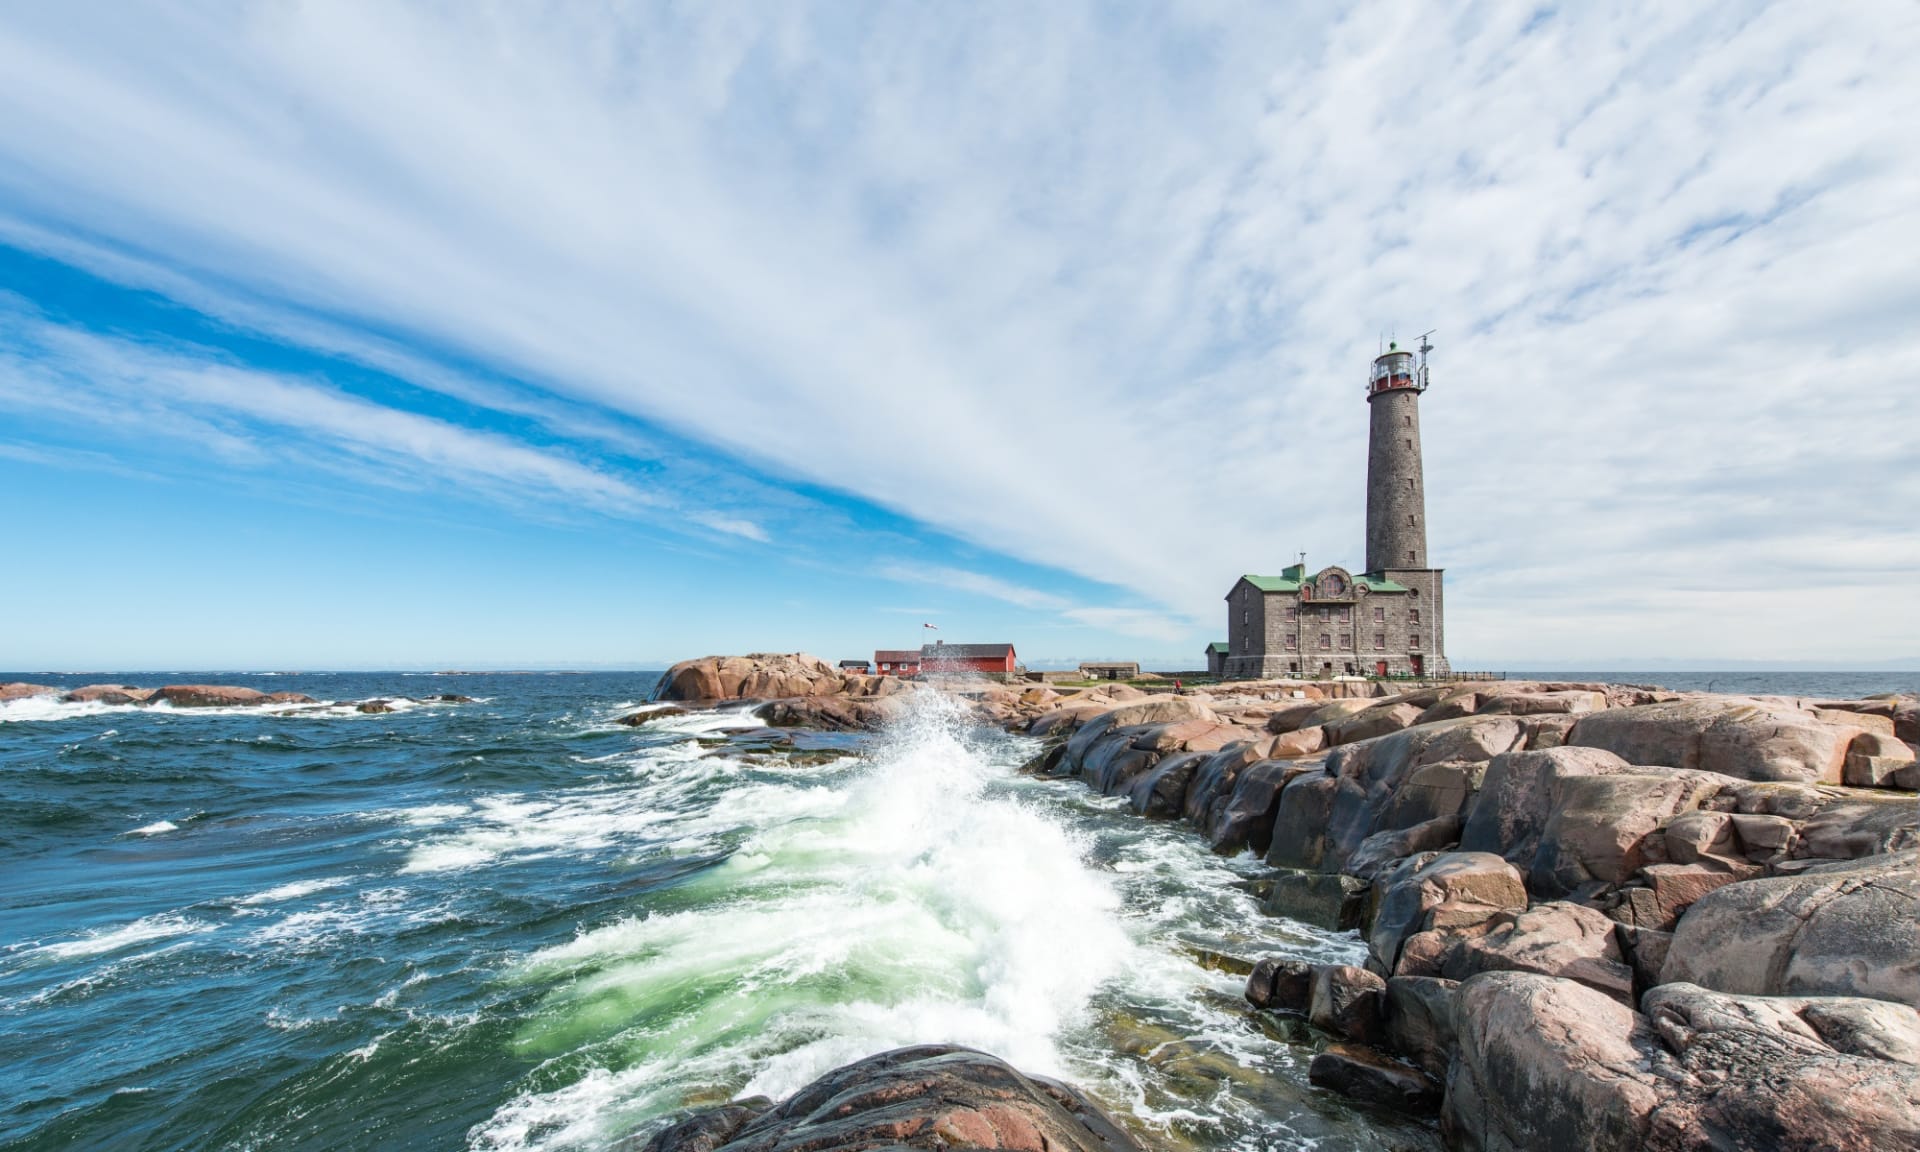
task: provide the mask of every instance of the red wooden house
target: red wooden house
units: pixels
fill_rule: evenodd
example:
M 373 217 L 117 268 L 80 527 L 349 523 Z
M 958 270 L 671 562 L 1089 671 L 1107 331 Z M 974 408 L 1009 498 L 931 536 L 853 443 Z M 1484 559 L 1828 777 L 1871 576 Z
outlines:
M 874 664 L 878 674 L 908 677 L 917 676 L 920 670 L 921 656 L 919 650 L 875 650 Z
M 937 642 L 922 647 L 919 654 L 922 667 L 935 672 L 969 672 L 1010 678 L 1017 670 L 1017 659 L 1013 644 L 948 644 Z

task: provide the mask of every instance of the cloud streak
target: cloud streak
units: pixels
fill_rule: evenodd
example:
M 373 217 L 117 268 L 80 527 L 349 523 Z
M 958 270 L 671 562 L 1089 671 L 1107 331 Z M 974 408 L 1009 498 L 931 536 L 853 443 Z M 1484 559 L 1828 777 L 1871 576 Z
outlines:
M 1794 652 L 1833 642 L 1811 619 L 1754 618 L 1724 587 L 1798 588 L 1795 553 L 1844 549 L 1854 575 L 1830 593 L 1854 622 L 1915 581 L 1912 525 L 1887 510 L 1920 504 L 1914 449 L 1898 432 L 1920 367 L 1920 269 L 1891 255 L 1920 247 L 1920 154 L 1897 110 L 1920 104 L 1916 29 L 1899 5 L 1599 6 L 1549 12 L 1363 3 L 1336 16 L 1232 5 L 1121 20 L 1101 5 L 958 13 L 937 6 L 795 7 L 761 19 L 701 9 L 436 8 L 343 4 L 131 12 L 105 28 L 78 9 L 26 8 L 0 27 L 0 229 L 16 241 L 166 281 L 201 307 L 264 329 L 380 350 L 424 388 L 441 360 L 479 363 L 526 388 L 512 403 L 590 427 L 598 410 L 636 415 L 796 481 L 841 488 L 1005 554 L 1127 589 L 1174 621 L 1218 619 L 1220 595 L 1240 571 L 1359 559 L 1366 412 L 1359 386 L 1378 333 L 1440 328 L 1434 390 L 1424 399 L 1434 561 L 1450 566 L 1450 636 L 1482 653 L 1521 654 L 1548 632 L 1569 656 L 1613 637 L 1577 619 L 1627 586 L 1641 591 L 1649 651 Z M 190 378 L 204 408 L 309 429 L 355 451 L 470 468 L 499 457 L 520 484 L 606 505 L 646 501 L 646 493 L 551 451 L 524 456 L 281 383 L 261 389 L 213 371 Z M 957 568 L 923 581 L 1062 613 L 1070 600 Z M 1920 649 L 1920 622 L 1911 612 L 1873 631 L 1888 655 Z M 768 535 L 753 517 L 716 511 L 701 522 L 750 541 Z M 1107 610 L 1082 622 L 1119 631 L 1174 626 Z

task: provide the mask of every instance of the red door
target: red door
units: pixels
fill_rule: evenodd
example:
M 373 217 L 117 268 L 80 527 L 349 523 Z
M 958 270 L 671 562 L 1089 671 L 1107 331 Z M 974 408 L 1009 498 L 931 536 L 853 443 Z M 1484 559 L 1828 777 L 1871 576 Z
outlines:
M 1376 669 L 1376 675 L 1383 678 L 1388 675 L 1388 663 L 1383 660 L 1377 662 Z
M 1411 655 L 1410 660 L 1413 674 L 1417 676 L 1423 674 L 1423 656 L 1419 655 Z

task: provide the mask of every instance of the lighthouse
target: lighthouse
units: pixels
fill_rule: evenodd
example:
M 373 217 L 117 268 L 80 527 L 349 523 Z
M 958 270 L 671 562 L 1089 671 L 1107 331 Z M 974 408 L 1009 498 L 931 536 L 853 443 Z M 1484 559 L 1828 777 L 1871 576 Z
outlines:
M 1414 354 L 1392 344 L 1374 360 L 1367 388 L 1370 416 L 1365 567 L 1368 572 L 1381 573 L 1391 570 L 1421 570 L 1427 568 L 1426 524 L 1418 397 L 1428 388 L 1426 354 L 1432 349 L 1423 335 L 1417 363 Z
M 1228 678 L 1446 677 L 1451 671 L 1444 649 L 1444 571 L 1429 566 L 1418 403 L 1428 384 L 1426 361 L 1431 348 L 1424 335 L 1417 353 L 1391 346 L 1374 359 L 1367 386 L 1370 415 L 1365 567 L 1358 571 L 1334 565 L 1309 573 L 1303 558 L 1275 575 L 1244 574 L 1227 593 L 1227 641 L 1208 646 L 1208 662 Z

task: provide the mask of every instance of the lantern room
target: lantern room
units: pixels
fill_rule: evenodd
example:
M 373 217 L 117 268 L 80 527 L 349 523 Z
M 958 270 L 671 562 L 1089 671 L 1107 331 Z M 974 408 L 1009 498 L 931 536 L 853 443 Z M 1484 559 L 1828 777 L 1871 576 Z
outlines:
M 1413 352 L 1398 349 L 1397 343 L 1391 343 L 1386 352 L 1377 357 L 1373 364 L 1368 389 L 1369 397 L 1390 391 L 1405 390 L 1424 392 L 1426 385 L 1423 372 L 1418 369 Z

